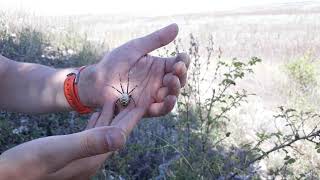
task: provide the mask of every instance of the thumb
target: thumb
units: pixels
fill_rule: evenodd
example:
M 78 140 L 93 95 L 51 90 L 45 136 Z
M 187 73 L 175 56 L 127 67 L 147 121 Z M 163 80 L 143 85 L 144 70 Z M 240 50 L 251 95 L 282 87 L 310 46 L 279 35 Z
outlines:
M 18 162 L 19 166 L 29 168 L 23 168 L 27 171 L 36 167 L 42 167 L 38 169 L 38 174 L 55 172 L 71 162 L 75 160 L 95 155 L 102 154 L 120 149 L 123 147 L 126 141 L 126 137 L 123 130 L 117 127 L 110 126 L 108 127 L 100 127 L 87 130 L 77 133 L 68 135 L 54 136 L 37 139 L 17 146 L 3 153 L 2 156 L 10 162 Z
M 150 52 L 166 45 L 173 41 L 176 37 L 178 33 L 179 29 L 177 24 L 172 24 L 170 25 L 165 27 L 150 34 L 140 38 L 135 39 L 123 45 L 125 50 L 126 49 L 130 49 L 134 50 L 138 57 L 136 58 L 139 58 L 145 55 Z
M 125 144 L 126 140 L 126 136 L 123 130 L 117 127 L 111 126 L 106 127 L 101 127 L 95 128 L 78 133 L 73 134 L 64 136 L 58 136 L 55 138 L 51 138 L 48 146 L 42 148 L 40 153 L 42 158 L 46 159 L 51 156 L 55 155 L 56 166 L 58 168 L 74 160 L 106 153 L 118 150 L 122 148 Z

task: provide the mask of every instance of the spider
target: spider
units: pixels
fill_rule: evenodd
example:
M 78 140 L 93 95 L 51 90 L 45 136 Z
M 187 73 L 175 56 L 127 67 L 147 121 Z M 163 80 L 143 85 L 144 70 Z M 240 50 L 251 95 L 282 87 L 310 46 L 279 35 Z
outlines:
M 126 107 L 130 104 L 131 99 L 136 107 L 136 104 L 133 97 L 132 97 L 131 93 L 138 87 L 137 85 L 132 89 L 131 89 L 129 93 L 129 72 L 128 75 L 128 80 L 127 85 L 126 92 L 124 91 L 121 80 L 120 73 L 119 76 L 121 91 L 114 87 L 115 86 L 109 85 L 107 85 L 114 89 L 118 92 L 120 93 L 121 97 L 117 99 L 116 103 L 117 105 L 119 101 L 122 107 Z

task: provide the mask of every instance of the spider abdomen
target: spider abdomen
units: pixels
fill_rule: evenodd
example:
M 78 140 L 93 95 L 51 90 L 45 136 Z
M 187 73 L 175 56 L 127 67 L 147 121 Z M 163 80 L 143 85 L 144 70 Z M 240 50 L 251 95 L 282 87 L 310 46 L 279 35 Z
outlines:
M 128 81 L 127 85 L 126 92 L 124 91 L 121 81 L 120 73 L 119 75 L 119 76 L 121 91 L 119 90 L 115 87 L 111 85 L 107 85 L 109 86 L 118 92 L 121 96 L 117 99 L 116 104 L 120 102 L 120 105 L 123 107 L 127 107 L 129 104 L 131 100 L 132 100 L 135 106 L 136 106 L 135 100 L 133 98 L 131 93 L 138 87 L 137 85 L 132 89 L 129 91 L 129 73 L 128 76 Z
M 119 100 L 122 106 L 126 107 L 126 105 L 127 107 L 130 101 L 130 95 L 124 93 L 124 95 L 123 93 Z

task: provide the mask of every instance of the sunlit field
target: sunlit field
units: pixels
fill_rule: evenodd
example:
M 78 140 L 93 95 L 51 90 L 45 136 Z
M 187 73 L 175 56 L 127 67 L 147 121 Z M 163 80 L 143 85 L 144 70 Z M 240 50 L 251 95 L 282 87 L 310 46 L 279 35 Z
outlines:
M 170 16 L 145 17 L 137 16 L 115 15 L 100 15 L 64 16 L 56 17 L 31 15 L 26 13 L 14 13 L 2 12 L 0 16 L 0 53 L 20 61 L 35 62 L 58 67 L 75 66 L 95 62 L 105 53 L 127 41 L 147 34 L 174 21 L 179 25 L 180 32 L 175 42 L 153 53 L 162 56 L 172 56 L 178 51 L 184 51 L 190 54 L 193 61 L 189 73 L 189 84 L 182 93 L 179 102 L 172 114 L 164 117 L 143 121 L 133 133 L 126 149 L 113 156 L 94 178 L 99 179 L 121 178 L 128 179 L 188 179 L 292 179 L 296 178 L 307 179 L 320 179 L 319 119 L 320 95 L 320 3 L 311 3 L 312 8 L 304 9 L 298 4 L 285 8 L 284 6 L 246 9 L 235 11 L 223 11 L 215 13 L 185 14 Z M 84 127 L 85 119 L 72 113 L 31 116 L 6 112 L 2 112 L 0 124 L 0 148 L 1 152 L 12 146 L 37 137 L 55 134 L 64 134 L 77 131 Z M 30 38 L 35 38 L 29 42 L 41 43 L 39 53 L 28 57 L 28 52 L 35 52 L 31 49 L 17 52 L 22 42 L 21 36 L 28 28 Z M 209 100 L 217 98 L 217 103 L 209 110 L 207 109 Z M 50 125 L 43 125 L 44 119 L 53 120 Z M 198 113 L 209 114 L 204 119 Z M 33 33 L 41 33 L 40 39 Z M 235 98 L 243 98 L 237 103 Z M 38 129 L 30 128 L 36 124 Z M 315 132 L 314 137 L 308 136 Z M 51 129 L 49 134 L 47 128 Z

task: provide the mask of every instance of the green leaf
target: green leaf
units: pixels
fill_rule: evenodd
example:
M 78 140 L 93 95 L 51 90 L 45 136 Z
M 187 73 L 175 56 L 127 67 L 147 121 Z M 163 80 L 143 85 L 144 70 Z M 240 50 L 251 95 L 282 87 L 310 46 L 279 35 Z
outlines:
M 221 111 L 225 112 L 231 109 L 227 107 L 221 107 Z
M 244 72 L 239 72 L 235 74 L 234 77 L 237 78 L 241 78 L 241 80 L 244 76 Z
M 236 84 L 233 80 L 229 79 L 224 79 L 222 82 L 223 85 L 236 85 Z
M 231 74 L 229 73 L 224 73 L 223 75 L 227 78 L 232 78 Z
M 287 109 L 285 112 L 285 113 L 294 112 L 297 110 L 293 109 Z
M 183 96 L 187 96 L 188 94 L 184 92 L 182 92 L 181 95 Z
M 236 67 L 241 67 L 245 64 L 244 63 L 237 61 L 232 63 L 234 64 L 233 65 Z
M 254 65 L 258 62 L 259 62 L 263 61 L 259 58 L 257 57 L 252 57 L 250 61 L 247 63 L 252 66 L 253 65 Z
M 293 164 L 296 160 L 292 158 L 290 159 L 285 163 L 289 164 Z

